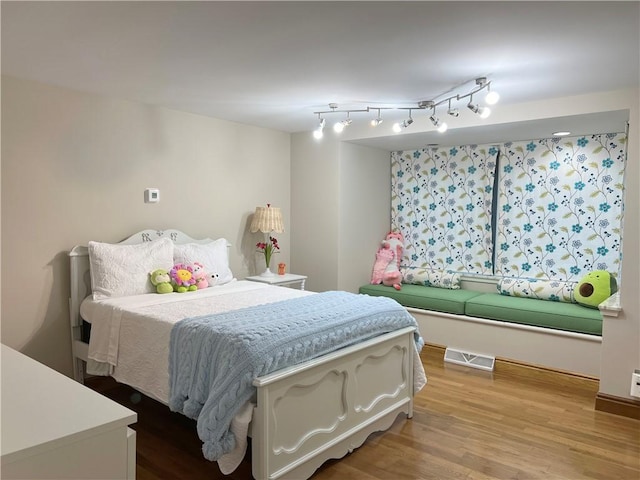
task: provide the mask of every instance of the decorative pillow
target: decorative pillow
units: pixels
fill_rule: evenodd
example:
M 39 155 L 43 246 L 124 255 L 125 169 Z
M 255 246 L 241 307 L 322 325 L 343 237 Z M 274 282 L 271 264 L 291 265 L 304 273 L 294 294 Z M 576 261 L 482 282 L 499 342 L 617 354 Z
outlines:
M 93 299 L 97 300 L 106 298 L 151 293 L 156 291 L 149 278 L 149 273 L 160 268 L 168 270 L 173 264 L 173 243 L 168 237 L 154 241 L 131 245 L 110 244 L 91 241 L 88 244 Z
M 401 270 L 403 279 L 402 282 L 409 284 L 415 284 L 434 287 L 450 289 L 460 289 L 460 284 L 461 278 L 460 274 L 455 272 L 422 268 L 404 268 Z
M 598 305 L 603 302 L 618 290 L 616 278 L 608 272 L 603 270 L 595 270 L 584 276 L 575 286 L 574 292 L 575 301 L 580 305 L 592 308 L 598 308 Z
M 498 282 L 497 287 L 498 291 L 503 295 L 538 299 L 571 303 L 575 302 L 573 292 L 577 282 L 573 281 L 547 280 L 526 279 L 518 278 L 504 277 Z
M 207 274 L 218 274 L 217 285 L 221 285 L 229 282 L 233 280 L 233 275 L 229 267 L 228 254 L 228 244 L 225 238 L 221 238 L 206 244 L 191 243 L 179 245 L 174 245 L 173 258 L 173 263 L 193 264 L 198 263 L 203 265 Z

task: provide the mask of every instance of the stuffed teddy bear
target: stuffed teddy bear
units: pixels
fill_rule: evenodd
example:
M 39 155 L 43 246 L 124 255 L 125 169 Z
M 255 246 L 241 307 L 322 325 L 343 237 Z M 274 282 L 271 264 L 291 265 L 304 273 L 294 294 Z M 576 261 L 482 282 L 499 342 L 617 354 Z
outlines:
M 203 265 L 195 261 L 192 266 L 193 271 L 192 272 L 194 278 L 196 283 L 195 284 L 198 290 L 206 288 L 209 286 L 208 278 Z
M 157 269 L 150 273 L 150 281 L 156 288 L 157 293 L 162 294 L 169 293 L 173 292 L 173 288 L 170 282 L 170 277 L 167 271 L 163 269 Z
M 197 290 L 196 281 L 193 275 L 193 268 L 189 265 L 177 264 L 170 270 L 169 275 L 171 279 L 171 284 L 175 292 L 182 293 L 189 291 L 193 291 Z
M 377 252 L 372 274 L 371 284 L 382 284 L 387 286 L 391 286 L 397 290 L 401 289 L 402 276 L 400 270 L 400 264 L 404 250 L 403 241 L 403 235 L 399 232 L 389 232 Z

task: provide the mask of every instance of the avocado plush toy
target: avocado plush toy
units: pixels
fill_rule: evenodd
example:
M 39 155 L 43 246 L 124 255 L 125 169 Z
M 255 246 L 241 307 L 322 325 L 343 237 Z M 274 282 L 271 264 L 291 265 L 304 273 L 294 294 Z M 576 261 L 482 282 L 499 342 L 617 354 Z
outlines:
M 592 308 L 598 308 L 598 305 L 612 295 L 617 292 L 617 281 L 609 272 L 602 270 L 596 270 L 589 273 L 579 281 L 574 290 L 574 297 L 577 303 L 584 306 Z
M 157 269 L 150 273 L 150 281 L 156 288 L 157 293 L 161 294 L 173 292 L 173 288 L 170 282 L 170 278 L 168 272 L 163 269 Z

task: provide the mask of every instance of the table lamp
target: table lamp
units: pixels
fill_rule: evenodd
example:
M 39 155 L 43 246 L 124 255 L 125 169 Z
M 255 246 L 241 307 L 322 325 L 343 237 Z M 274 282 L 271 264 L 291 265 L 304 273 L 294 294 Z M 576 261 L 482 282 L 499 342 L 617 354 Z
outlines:
M 283 220 L 280 208 L 268 205 L 265 207 L 256 207 L 254 215 L 251 223 L 250 230 L 253 233 L 259 231 L 264 233 L 266 237 L 266 246 L 264 250 L 266 265 L 266 270 L 260 275 L 266 277 L 276 275 L 270 271 L 269 265 L 273 251 L 274 245 L 271 241 L 271 233 L 274 232 L 280 233 L 284 232 Z

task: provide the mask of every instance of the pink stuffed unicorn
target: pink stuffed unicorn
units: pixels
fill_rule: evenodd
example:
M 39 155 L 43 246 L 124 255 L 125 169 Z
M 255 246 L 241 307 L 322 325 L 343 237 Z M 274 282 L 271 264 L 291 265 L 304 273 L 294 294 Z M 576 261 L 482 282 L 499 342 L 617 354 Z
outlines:
M 382 284 L 388 286 L 392 286 L 397 290 L 401 289 L 402 276 L 400 270 L 400 265 L 404 250 L 403 241 L 403 235 L 399 232 L 389 232 L 377 252 L 372 274 L 371 284 Z

